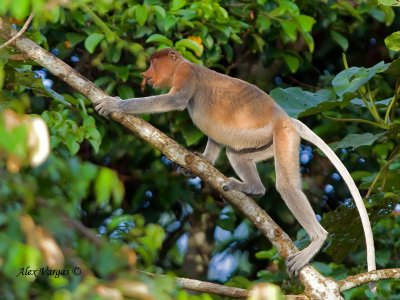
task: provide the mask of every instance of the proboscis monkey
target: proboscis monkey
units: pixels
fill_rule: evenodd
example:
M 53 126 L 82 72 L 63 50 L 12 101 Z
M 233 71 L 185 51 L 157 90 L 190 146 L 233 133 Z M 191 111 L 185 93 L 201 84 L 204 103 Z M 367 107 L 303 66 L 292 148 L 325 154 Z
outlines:
M 290 275 L 296 275 L 306 265 L 319 250 L 327 237 L 327 233 L 317 220 L 312 208 L 301 188 L 301 179 L 299 169 L 299 154 L 300 138 L 305 139 L 320 148 L 336 167 L 350 190 L 359 212 L 365 234 L 368 266 L 369 271 L 376 269 L 373 236 L 367 212 L 359 192 L 347 169 L 327 144 L 300 121 L 290 118 L 280 106 L 267 94 L 257 87 L 242 80 L 224 75 L 188 61 L 173 49 L 164 49 L 151 55 L 149 69 L 141 75 L 155 88 L 170 88 L 168 94 L 123 100 L 117 97 L 107 97 L 95 102 L 95 109 L 106 118 L 111 112 L 120 112 L 134 114 L 163 112 L 187 109 L 194 124 L 209 138 L 203 156 L 214 164 L 222 147 L 226 147 L 226 154 L 233 168 L 240 179 L 231 178 L 223 185 L 225 190 L 235 189 L 252 196 L 262 196 L 266 192 L 256 168 L 256 163 L 274 157 L 276 174 L 276 188 L 291 211 L 310 237 L 311 242 L 308 247 L 288 257 L 286 262 Z

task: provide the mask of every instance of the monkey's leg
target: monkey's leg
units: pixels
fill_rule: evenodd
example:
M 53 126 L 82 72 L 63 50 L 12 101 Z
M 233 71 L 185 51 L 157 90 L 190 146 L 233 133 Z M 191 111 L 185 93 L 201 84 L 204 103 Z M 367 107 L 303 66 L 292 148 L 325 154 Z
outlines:
M 208 138 L 208 140 L 204 153 L 200 153 L 195 151 L 194 154 L 203 158 L 204 159 L 208 160 L 213 166 L 218 157 L 221 149 L 221 146 L 214 141 L 210 138 Z M 180 166 L 178 166 L 177 171 L 187 177 L 195 178 L 196 176 L 190 171 Z
M 221 146 L 215 142 L 215 141 L 210 138 L 208 138 L 207 144 L 204 152 L 202 155 L 211 162 L 211 163 L 213 166 L 218 157 L 221 149 Z
M 306 265 L 319 250 L 322 246 L 327 236 L 327 233 L 317 220 L 314 212 L 309 202 L 301 188 L 301 179 L 299 169 L 299 153 L 300 137 L 293 127 L 286 125 L 277 129 L 274 136 L 275 167 L 276 171 L 276 187 L 286 204 L 300 224 L 310 236 L 311 242 L 309 246 L 302 250 L 288 257 L 287 262 L 288 273 L 292 276 L 297 276 L 299 271 Z
M 271 146 L 270 148 L 248 152 L 244 151 L 242 152 L 233 150 L 228 148 L 226 152 L 229 160 L 234 170 L 239 177 L 243 181 L 240 181 L 234 178 L 229 178 L 229 181 L 224 187 L 225 190 L 236 189 L 241 191 L 247 194 L 255 197 L 259 197 L 265 194 L 265 188 L 260 179 L 256 166 L 257 161 L 265 160 L 273 156 L 273 152 Z

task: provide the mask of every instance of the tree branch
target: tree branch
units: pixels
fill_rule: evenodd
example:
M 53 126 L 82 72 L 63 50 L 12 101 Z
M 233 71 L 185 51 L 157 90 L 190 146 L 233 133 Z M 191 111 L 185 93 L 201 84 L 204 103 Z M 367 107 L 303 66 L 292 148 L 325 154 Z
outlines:
M 385 269 L 372 271 L 359 274 L 352 276 L 350 276 L 345 279 L 338 281 L 338 284 L 341 292 L 355 287 L 364 284 L 371 282 L 375 282 L 382 279 L 400 279 L 400 268 L 394 268 L 392 269 Z
M 4 48 L 16 41 L 27 29 L 30 23 L 34 16 L 34 12 L 31 12 L 31 13 L 28 18 L 19 32 L 12 37 L 6 42 L 4 44 L 0 45 L 0 49 Z

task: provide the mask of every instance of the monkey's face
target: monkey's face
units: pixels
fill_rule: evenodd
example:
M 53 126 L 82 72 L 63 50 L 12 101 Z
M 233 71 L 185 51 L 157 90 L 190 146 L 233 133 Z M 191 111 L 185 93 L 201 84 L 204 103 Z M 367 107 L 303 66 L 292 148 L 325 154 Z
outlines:
M 149 69 L 141 74 L 149 84 L 153 86 L 153 88 L 172 88 L 172 82 L 174 70 L 174 62 L 168 55 L 163 57 L 159 57 L 152 60 Z

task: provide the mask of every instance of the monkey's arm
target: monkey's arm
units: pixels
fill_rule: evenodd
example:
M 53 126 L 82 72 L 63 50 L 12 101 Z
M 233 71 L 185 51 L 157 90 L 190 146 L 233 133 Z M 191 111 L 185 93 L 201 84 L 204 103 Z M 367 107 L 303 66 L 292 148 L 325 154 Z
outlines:
M 177 91 L 171 90 L 170 93 L 157 96 L 154 96 L 122 100 L 118 97 L 109 97 L 103 98 L 94 103 L 95 107 L 99 114 L 107 118 L 111 112 L 122 112 L 131 114 L 152 113 L 158 113 L 176 110 L 185 110 L 191 95 L 187 92 L 183 91 Z
M 214 165 L 214 164 L 218 157 L 221 149 L 221 145 L 218 144 L 210 138 L 208 138 L 208 141 L 204 152 L 202 155 Z

